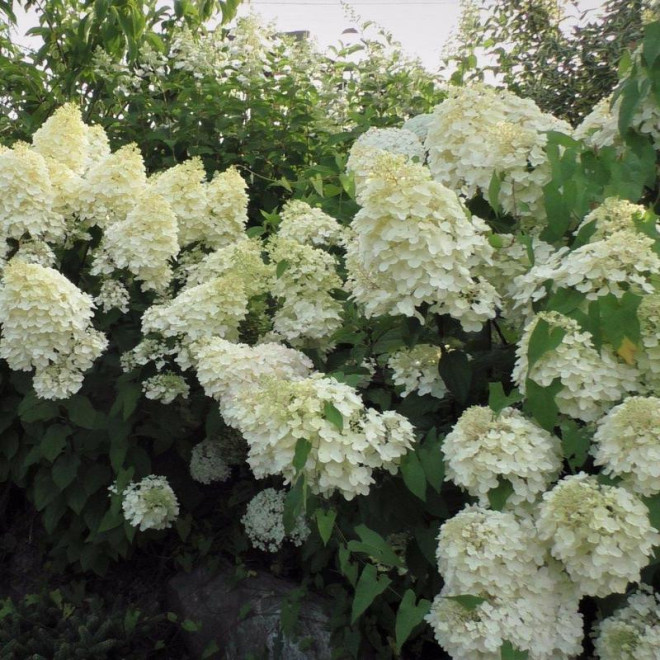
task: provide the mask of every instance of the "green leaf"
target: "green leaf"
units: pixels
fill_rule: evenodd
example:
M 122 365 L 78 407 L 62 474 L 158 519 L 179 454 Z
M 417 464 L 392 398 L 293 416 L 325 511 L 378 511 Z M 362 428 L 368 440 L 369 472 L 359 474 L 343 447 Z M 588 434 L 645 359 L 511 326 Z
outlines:
M 364 568 L 357 583 L 352 608 L 351 623 L 354 623 L 366 610 L 374 601 L 376 597 L 383 593 L 391 583 L 391 579 L 383 575 L 379 575 L 375 567 L 371 564 L 367 564 Z
M 22 421 L 28 423 L 49 420 L 59 416 L 59 407 L 55 402 L 46 400 L 39 399 L 34 392 L 29 392 L 21 401 L 17 408 L 17 412 Z
M 654 21 L 644 25 L 644 35 L 642 49 L 643 56 L 648 68 L 652 68 L 656 61 L 660 55 L 660 21 Z
M 426 501 L 426 484 L 427 480 L 425 471 L 415 451 L 408 451 L 401 460 L 400 467 L 404 483 L 411 492 L 420 499 Z
M 549 386 L 545 387 L 540 385 L 528 378 L 526 382 L 526 396 L 524 406 L 524 411 L 534 417 L 541 426 L 548 431 L 552 432 L 559 414 L 559 410 L 555 400 L 556 395 L 561 391 L 563 387 L 560 378 L 556 378 Z
M 54 482 L 59 489 L 63 490 L 75 480 L 80 464 L 80 458 L 75 454 L 67 454 L 59 457 L 52 467 L 52 477 Z
M 189 619 L 185 619 L 181 624 L 181 627 L 188 632 L 197 632 L 202 629 L 202 625 Z
M 214 656 L 214 654 L 219 653 L 220 649 L 216 641 L 217 640 L 213 640 L 207 644 L 202 654 L 201 659 L 205 660 Z
M 278 280 L 290 266 L 290 262 L 285 259 L 279 262 L 276 267 L 276 276 Z
M 563 328 L 551 325 L 543 319 L 539 319 L 536 324 L 529 340 L 528 353 L 528 373 L 531 373 L 532 369 L 535 364 L 544 354 L 557 348 L 561 343 L 566 333 Z
M 71 429 L 69 426 L 58 424 L 49 425 L 41 441 L 41 455 L 47 460 L 51 462 L 55 460 L 61 453 L 67 445 L 66 439 L 71 433 Z
M 58 497 L 59 492 L 53 481 L 49 472 L 45 470 L 41 470 L 37 474 L 34 481 L 34 503 L 37 510 L 41 511 L 51 502 Z
M 110 508 L 105 514 L 101 520 L 98 527 L 97 532 L 102 533 L 119 527 L 124 523 L 124 519 L 121 513 L 114 512 Z
M 656 530 L 660 531 L 660 494 L 656 494 L 651 497 L 644 497 L 642 498 L 647 507 L 649 511 L 649 519 L 651 524 Z
M 501 511 L 504 507 L 508 498 L 514 491 L 513 487 L 510 481 L 500 477 L 498 480 L 498 486 L 488 492 L 488 498 L 491 508 L 496 511 Z
M 416 597 L 415 593 L 412 589 L 408 589 L 405 593 L 397 612 L 395 627 L 396 648 L 399 655 L 403 646 L 416 626 L 422 623 L 431 606 L 431 602 L 425 599 L 421 599 L 416 605 Z
M 572 470 L 575 471 L 581 468 L 588 458 L 592 434 L 587 427 L 578 425 L 574 420 L 563 420 L 560 425 L 563 455 Z
M 502 645 L 500 650 L 501 652 L 501 660 L 526 660 L 529 655 L 528 651 L 522 651 L 518 650 L 513 646 L 511 642 L 505 641 Z
M 639 343 L 641 331 L 637 311 L 643 297 L 627 291 L 619 298 L 611 294 L 599 298 L 597 302 L 600 313 L 600 321 L 603 340 L 612 345 L 615 350 L 619 350 L 626 339 L 635 345 Z
M 465 404 L 468 398 L 472 376 L 471 368 L 467 354 L 462 351 L 457 350 L 453 350 L 441 356 L 438 366 L 439 373 L 443 381 L 451 393 L 459 403 Z
M 285 532 L 288 533 L 292 531 L 299 516 L 304 512 L 305 508 L 307 491 L 305 479 L 301 476 L 287 493 L 285 500 L 283 516 L 283 521 Z
M 446 596 L 445 598 L 456 601 L 461 605 L 468 611 L 473 611 L 481 604 L 487 601 L 487 598 L 471 595 L 457 595 L 455 596 Z
M 338 552 L 338 560 L 341 573 L 345 576 L 351 585 L 355 587 L 358 575 L 358 568 L 356 564 L 350 561 L 351 552 L 346 546 L 341 545 Z
M 82 395 L 74 395 L 67 400 L 65 404 L 69 414 L 69 418 L 74 425 L 91 430 L 98 430 L 106 427 L 105 416 L 95 410 L 88 398 Z
M 585 295 L 579 291 L 571 289 L 560 288 L 551 295 L 546 302 L 545 309 L 549 311 L 556 311 L 562 314 L 567 315 L 580 306 L 585 299 Z
M 403 567 L 403 563 L 401 559 L 392 549 L 385 539 L 378 533 L 361 524 L 355 527 L 355 531 L 361 539 L 360 541 L 352 540 L 347 544 L 348 549 L 353 552 L 361 552 L 366 554 L 373 558 L 380 563 L 388 566 Z
M 496 216 L 499 216 L 500 212 L 499 196 L 501 187 L 501 180 L 499 172 L 494 171 L 489 184 L 488 193 L 488 201 Z
M 331 538 L 332 532 L 337 515 L 336 510 L 332 509 L 325 510 L 321 508 L 315 510 L 315 515 L 320 537 L 325 546 Z
M 435 491 L 439 493 L 442 488 L 445 472 L 444 457 L 442 451 L 442 440 L 438 437 L 434 427 L 427 434 L 423 442 L 417 448 L 417 453 L 428 482 Z
M 300 473 L 305 467 L 308 457 L 312 447 L 311 443 L 306 438 L 299 438 L 296 444 L 294 455 L 292 463 L 296 473 Z
M 343 431 L 343 416 L 340 411 L 336 408 L 332 402 L 326 401 L 324 404 L 324 418 L 335 426 L 340 432 Z
M 507 395 L 505 394 L 503 386 L 499 381 L 494 383 L 489 383 L 489 402 L 488 404 L 491 409 L 497 416 L 504 409 L 522 401 L 523 397 L 517 388 L 515 388 Z

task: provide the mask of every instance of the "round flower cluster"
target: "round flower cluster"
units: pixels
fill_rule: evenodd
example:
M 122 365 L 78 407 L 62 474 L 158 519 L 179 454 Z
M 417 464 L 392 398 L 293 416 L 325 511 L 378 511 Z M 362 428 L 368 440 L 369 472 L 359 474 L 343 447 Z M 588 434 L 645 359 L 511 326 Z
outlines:
M 188 398 L 190 390 L 189 386 L 182 375 L 171 372 L 165 372 L 153 376 L 143 381 L 142 388 L 146 398 L 159 401 L 166 405 L 172 403 L 179 395 L 183 398 Z
M 618 361 L 608 346 L 603 346 L 599 353 L 593 345 L 591 335 L 581 330 L 577 322 L 555 311 L 539 313 L 526 327 L 516 349 L 516 363 L 511 377 L 524 395 L 528 378 L 545 388 L 550 386 L 557 377 L 563 387 L 554 398 L 561 413 L 587 422 L 596 420 L 628 393 L 639 390 L 639 374 L 635 368 Z M 530 339 L 540 320 L 548 324 L 550 332 L 562 332 L 563 336 L 558 347 L 544 353 L 529 369 L 528 354 Z
M 628 397 L 624 402 L 611 409 L 598 423 L 593 442 L 592 452 L 595 458 L 595 465 L 602 466 L 605 474 L 623 478 L 624 485 L 637 494 L 644 496 L 651 496 L 660 492 L 660 397 Z
M 102 282 L 99 293 L 95 298 L 95 304 L 105 312 L 109 312 L 112 309 L 117 309 L 123 313 L 127 313 L 129 309 L 130 296 L 128 291 L 122 283 L 116 280 L 111 279 L 107 279 Z
M 241 520 L 246 533 L 254 547 L 263 551 L 276 552 L 281 548 L 285 539 L 290 541 L 296 546 L 301 546 L 309 535 L 310 530 L 302 514 L 297 518 L 292 529 L 288 534 L 285 532 L 283 519 L 286 491 L 268 488 L 255 495 L 248 504 L 246 511 Z
M 161 530 L 171 526 L 179 514 L 179 505 L 175 494 L 164 476 L 149 475 L 139 482 L 131 482 L 122 493 L 122 508 L 125 518 L 132 526 L 137 527 L 142 531 L 149 529 Z
M 479 84 L 468 87 L 452 88 L 447 99 L 435 108 L 433 121 L 429 128 L 425 144 L 429 153 L 428 165 L 436 180 L 470 198 L 480 192 L 493 204 L 497 201 L 504 211 L 523 218 L 544 218 L 543 187 L 551 180 L 551 172 L 545 151 L 548 131 L 573 132 L 569 124 L 542 112 L 530 99 L 522 99 L 507 91 Z M 494 175 L 499 178 L 499 200 L 489 200 L 490 183 Z
M 646 209 L 642 205 L 634 204 L 628 201 L 614 197 L 608 197 L 601 204 L 587 215 L 580 224 L 576 233 L 590 225 L 594 225 L 593 233 L 589 237 L 590 242 L 605 239 L 615 232 L 627 230 L 635 231 L 635 217 L 645 214 Z
M 647 506 L 633 494 L 624 488 L 599 484 L 596 478 L 583 472 L 563 478 L 552 490 L 544 494 L 536 522 L 539 538 L 548 543 L 552 556 L 562 562 L 567 572 L 582 594 L 603 597 L 613 593 L 624 593 L 629 582 L 639 581 L 641 569 L 646 566 L 655 546 L 660 542 L 660 536 L 651 525 Z
M 373 471 L 382 467 L 394 474 L 402 457 L 412 446 L 415 440 L 413 428 L 405 418 L 392 411 L 382 413 L 366 408 L 354 388 L 317 373 L 303 379 L 293 380 L 264 375 L 249 387 L 234 387 L 230 392 L 231 396 L 222 399 L 221 410 L 226 421 L 242 433 L 249 445 L 248 462 L 257 479 L 280 473 L 288 483 L 297 475 L 292 463 L 299 439 L 309 441 L 311 448 L 303 471 L 313 492 L 328 496 L 338 489 L 348 500 L 359 494 L 366 494 L 374 480 Z
M 293 345 L 302 344 L 325 348 L 330 337 L 342 323 L 342 303 L 331 296 L 330 290 L 342 288 L 342 282 L 336 271 L 336 261 L 334 257 L 323 250 L 299 243 L 294 240 L 275 236 L 268 243 L 268 253 L 272 263 L 277 264 L 278 269 L 285 267 L 273 281 L 270 292 L 278 302 L 278 308 L 273 317 L 273 325 L 275 332 Z
M 224 482 L 229 478 L 231 471 L 223 456 L 222 446 L 219 442 L 207 439 L 195 445 L 192 451 L 190 461 L 190 473 L 193 479 L 203 484 L 207 485 L 214 482 Z
M 502 643 L 509 641 L 517 650 L 526 651 L 530 660 L 569 660 L 576 657 L 582 650 L 583 621 L 578 609 L 579 597 L 571 583 L 560 570 L 552 567 L 541 567 L 531 581 L 515 593 L 491 595 L 474 607 L 467 607 L 454 597 L 463 595 L 452 590 L 446 585 L 435 598 L 426 619 L 433 629 L 437 641 L 453 659 L 500 660 Z
M 507 501 L 512 504 L 531 502 L 557 478 L 562 462 L 562 453 L 559 439 L 526 418 L 516 409 L 506 408 L 497 415 L 488 407 L 472 406 L 463 413 L 443 442 L 443 451 L 446 467 L 446 479 L 465 489 L 484 506 L 488 504 L 488 493 L 497 487 L 501 479 L 507 480 L 513 486 L 513 492 Z
M 179 251 L 176 216 L 165 199 L 153 191 L 145 190 L 137 199 L 124 220 L 118 220 L 107 226 L 92 267 L 92 274 L 110 274 L 116 269 L 128 269 L 142 284 L 142 288 L 163 291 L 172 279 L 172 270 L 169 262 Z
M 213 178 L 206 186 L 206 193 L 208 218 L 204 226 L 200 228 L 201 240 L 210 247 L 219 248 L 230 244 L 244 236 L 248 219 L 247 210 L 249 200 L 246 192 L 247 184 L 234 166 L 223 172 L 216 172 Z
M 654 293 L 643 297 L 638 309 L 637 313 L 640 324 L 641 338 L 641 350 L 638 355 L 637 365 L 641 373 L 644 386 L 649 393 L 660 396 L 660 293 Z
M 53 267 L 56 261 L 56 257 L 53 251 L 46 242 L 39 240 L 24 240 L 20 242 L 19 248 L 12 258 L 14 260 L 21 260 L 27 263 L 37 264 L 44 267 Z
M 189 341 L 215 336 L 237 340 L 239 323 L 246 317 L 248 300 L 242 280 L 234 275 L 226 275 L 182 291 L 177 297 L 165 303 L 153 306 L 146 310 L 142 318 L 142 332 L 146 334 L 152 332 L 160 333 L 165 337 L 181 337 Z
M 385 152 L 400 155 L 406 160 L 423 163 L 425 156 L 424 148 L 416 134 L 408 130 L 395 128 L 372 128 L 360 136 L 352 145 L 346 167 L 348 171 L 353 173 L 358 194 L 373 174 L 374 157 L 380 152 Z
M 586 300 L 595 300 L 600 297 L 610 294 L 620 297 L 627 291 L 651 293 L 655 290 L 650 282 L 651 277 L 660 274 L 660 257 L 654 251 L 654 239 L 629 229 L 615 232 L 605 238 L 584 245 L 568 253 L 559 266 L 551 275 L 554 288 L 573 288 L 585 294 Z
M 56 270 L 18 260 L 11 260 L 4 270 L 3 285 L 0 289 L 0 321 L 2 325 L 2 338 L 0 342 L 0 353 L 11 369 L 28 371 L 35 367 L 37 372 L 34 383 L 38 396 L 51 399 L 65 398 L 78 391 L 82 381 L 82 373 L 90 368 L 95 360 L 107 347 L 107 338 L 92 327 L 93 303 L 91 297 L 84 293 Z
M 17 144 L 11 149 L 0 149 L 0 238 L 3 242 L 9 238 L 19 240 L 27 233 L 31 239 L 41 239 L 52 242 L 60 241 L 64 237 L 65 227 L 65 218 L 55 211 L 55 194 L 52 187 L 46 160 L 38 153 L 32 150 L 25 144 Z
M 446 395 L 447 389 L 438 371 L 438 365 L 442 355 L 441 347 L 427 344 L 418 344 L 412 348 L 399 350 L 388 358 L 388 366 L 393 372 L 393 380 L 395 385 L 403 388 L 401 396 L 405 398 L 415 390 L 420 397 L 427 394 L 441 399 Z
M 278 237 L 292 240 L 315 247 L 329 247 L 344 244 L 346 230 L 334 218 L 325 213 L 321 209 L 312 207 L 300 200 L 291 200 L 285 204 L 280 214 L 281 221 L 278 227 Z
M 93 163 L 83 178 L 79 191 L 80 218 L 105 229 L 114 222 L 125 220 L 127 215 L 135 207 L 135 200 L 143 197 L 147 181 L 145 165 L 141 154 L 136 144 L 129 144 Z
M 651 588 L 642 585 L 640 591 L 629 596 L 627 604 L 599 623 L 594 632 L 594 644 L 596 655 L 601 660 L 657 660 L 660 647 L 660 597 L 652 592 Z
M 403 157 L 385 153 L 375 157 L 372 169 L 372 176 L 361 197 L 362 208 L 355 217 L 352 226 L 354 235 L 347 247 L 346 263 L 349 277 L 346 286 L 356 301 L 363 304 L 366 317 L 388 314 L 418 316 L 417 307 L 425 303 L 429 304 L 431 312 L 450 315 L 460 321 L 466 331 L 478 330 L 487 319 L 494 317 L 499 298 L 493 286 L 483 279 L 473 275 L 473 270 L 491 259 L 492 249 L 485 236 L 488 229 L 483 221 L 470 215 L 452 191 L 431 180 L 427 169 L 415 163 L 406 163 Z
M 469 505 L 442 525 L 438 538 L 437 557 L 439 570 L 448 588 L 457 594 L 477 594 L 481 593 L 506 595 L 517 591 L 534 577 L 539 567 L 544 564 L 545 551 L 537 541 L 533 523 L 529 520 L 519 520 L 513 513 L 493 511 L 474 505 Z

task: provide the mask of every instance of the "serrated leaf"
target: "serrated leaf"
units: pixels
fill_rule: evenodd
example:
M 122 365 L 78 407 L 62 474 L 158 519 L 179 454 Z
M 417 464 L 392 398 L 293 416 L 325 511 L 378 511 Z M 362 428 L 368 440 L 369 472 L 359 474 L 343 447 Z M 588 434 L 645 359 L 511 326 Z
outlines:
M 111 510 L 108 510 L 103 517 L 100 522 L 97 531 L 99 533 L 105 532 L 116 528 L 122 525 L 124 521 L 124 519 L 122 515 Z
M 315 510 L 315 515 L 319 534 L 324 545 L 327 545 L 328 541 L 330 540 L 337 515 L 336 510 L 332 509 L 325 510 L 320 508 Z
M 95 410 L 88 398 L 82 395 L 74 395 L 67 400 L 65 404 L 68 412 L 70 421 L 75 425 L 85 429 L 94 430 L 105 428 L 105 416 Z
M 509 480 L 500 478 L 497 487 L 488 491 L 488 498 L 491 508 L 496 511 L 501 511 L 509 497 L 514 491 L 512 484 Z
M 312 447 L 311 443 L 306 438 L 299 438 L 296 444 L 292 464 L 297 474 L 298 473 L 303 470 Z
M 276 276 L 278 280 L 290 266 L 290 262 L 285 259 L 284 259 L 279 262 L 278 263 L 276 267 Z
M 400 468 L 403 479 L 406 486 L 415 496 L 424 501 L 426 500 L 426 474 L 422 465 L 415 451 L 408 451 L 401 460 Z
M 358 580 L 355 590 L 355 594 L 352 607 L 351 620 L 353 624 L 362 615 L 378 596 L 384 592 L 391 583 L 391 579 L 383 575 L 379 575 L 375 567 L 371 564 L 367 564 L 364 568 Z
M 343 431 L 343 416 L 340 411 L 336 408 L 332 402 L 326 401 L 324 404 L 324 418 L 335 426 L 340 432 Z
M 395 627 L 395 635 L 397 652 L 400 654 L 403 645 L 407 640 L 416 626 L 422 623 L 431 606 L 431 602 L 425 599 L 421 599 L 416 605 L 416 595 L 412 589 L 408 589 L 405 593 L 397 612 Z
M 428 482 L 435 491 L 439 493 L 441 491 L 444 480 L 445 470 L 444 458 L 441 447 L 443 441 L 438 438 L 435 429 L 431 429 L 423 441 L 417 448 L 417 453 Z
M 287 493 L 284 504 L 283 521 L 285 532 L 288 533 L 292 531 L 298 518 L 305 511 L 306 491 L 306 483 L 304 477 L 301 476 Z

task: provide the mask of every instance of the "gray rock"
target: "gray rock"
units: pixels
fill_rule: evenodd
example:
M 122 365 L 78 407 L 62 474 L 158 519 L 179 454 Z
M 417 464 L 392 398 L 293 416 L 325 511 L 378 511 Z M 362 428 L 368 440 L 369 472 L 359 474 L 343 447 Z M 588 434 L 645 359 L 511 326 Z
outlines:
M 212 573 L 204 568 L 180 574 L 171 579 L 168 585 L 168 605 L 183 620 L 188 619 L 201 625 L 201 630 L 186 634 L 189 648 L 196 657 L 200 657 L 206 648 L 215 641 L 219 650 L 212 658 L 228 660 L 331 660 L 329 615 L 327 604 L 321 597 L 309 594 L 304 597 L 300 606 L 296 640 L 284 636 L 280 627 L 282 599 L 300 586 L 290 581 L 277 578 L 267 572 L 259 571 L 255 576 L 236 581 L 234 567 L 224 563 L 217 572 Z

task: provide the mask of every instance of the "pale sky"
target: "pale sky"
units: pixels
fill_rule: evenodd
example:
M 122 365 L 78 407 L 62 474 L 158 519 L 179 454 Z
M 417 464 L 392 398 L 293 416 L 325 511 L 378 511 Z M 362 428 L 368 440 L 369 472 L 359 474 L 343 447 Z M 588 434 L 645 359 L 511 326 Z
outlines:
M 457 25 L 460 11 L 459 0 L 346 0 L 345 4 L 349 5 L 362 19 L 374 21 L 392 33 L 408 54 L 419 57 L 428 69 L 436 69 L 440 62 L 442 48 Z M 280 31 L 308 30 L 322 47 L 340 42 L 350 43 L 354 36 L 341 34 L 344 30 L 356 25 L 345 15 L 341 0 L 245 0 L 240 8 L 240 16 L 252 11 L 262 15 L 265 19 L 274 21 Z M 34 47 L 40 45 L 32 40 L 20 39 L 27 29 L 37 24 L 36 13 L 33 9 L 27 14 L 18 8 L 19 25 L 15 33 L 23 43 Z M 593 9 L 602 5 L 602 0 L 580 0 L 580 9 Z

